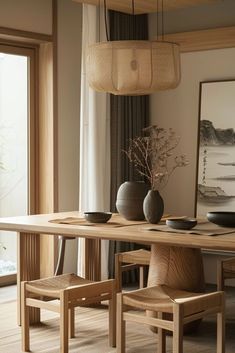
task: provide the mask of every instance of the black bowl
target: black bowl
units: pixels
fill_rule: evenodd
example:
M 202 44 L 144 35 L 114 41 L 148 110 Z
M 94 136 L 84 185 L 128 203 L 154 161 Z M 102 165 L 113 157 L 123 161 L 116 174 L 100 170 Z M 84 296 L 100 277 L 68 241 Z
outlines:
M 220 226 L 229 227 L 235 227 L 235 212 L 217 211 L 219 212 L 208 212 L 207 215 L 207 219 L 211 222 L 216 224 Z
M 84 216 L 87 221 L 93 223 L 107 223 L 110 218 L 112 217 L 112 213 L 110 212 L 84 212 Z
M 191 229 L 197 224 L 197 220 L 194 218 L 187 218 L 177 219 L 171 218 L 173 219 L 168 219 L 166 220 L 166 224 L 170 227 L 174 229 L 190 230 Z

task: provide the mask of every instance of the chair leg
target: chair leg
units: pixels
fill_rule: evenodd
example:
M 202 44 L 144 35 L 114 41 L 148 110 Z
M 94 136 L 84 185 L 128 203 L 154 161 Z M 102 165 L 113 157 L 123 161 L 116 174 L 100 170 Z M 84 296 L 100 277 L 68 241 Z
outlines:
M 163 329 L 158 327 L 157 329 L 158 335 L 158 353 L 166 353 L 166 331 Z M 158 312 L 158 317 L 159 319 L 163 319 L 163 314 L 162 312 Z
M 112 299 L 109 300 L 109 343 L 110 347 L 116 347 L 116 283 L 114 282 L 112 290 L 113 296 L 112 294 Z
M 26 304 L 26 282 L 22 282 L 21 285 L 21 309 L 22 317 L 21 322 L 22 328 L 21 326 L 22 338 L 22 351 L 25 352 L 30 352 L 29 332 L 29 308 Z
M 139 269 L 139 288 L 144 288 L 144 266 L 140 266 Z
M 183 353 L 183 307 L 179 304 L 174 304 L 173 317 L 173 353 Z
M 221 306 L 221 312 L 217 313 L 217 353 L 225 353 L 225 298 L 224 294 L 220 295 L 222 296 L 221 301 L 222 301 Z
M 70 338 L 74 338 L 75 336 L 75 308 L 71 308 L 70 310 L 69 308 L 69 336 Z
M 123 319 L 123 309 L 122 296 L 123 295 L 119 294 L 117 296 L 117 353 L 125 353 L 125 340 L 126 332 L 125 328 L 126 324 L 124 320 Z
M 219 291 L 223 291 L 224 289 L 224 280 L 223 267 L 223 263 L 222 261 L 218 261 L 217 266 L 217 290 Z
M 66 237 L 62 236 L 59 236 L 60 245 L 58 257 L 57 263 L 54 275 L 57 276 L 62 274 L 63 273 L 64 261 L 65 253 L 66 241 Z
M 68 294 L 66 290 L 62 292 L 60 298 L 60 353 L 68 353 L 68 331 L 69 319 L 68 300 Z
M 122 277 L 121 262 L 119 254 L 115 254 L 115 276 L 116 286 L 116 290 L 117 292 L 121 292 L 122 290 Z

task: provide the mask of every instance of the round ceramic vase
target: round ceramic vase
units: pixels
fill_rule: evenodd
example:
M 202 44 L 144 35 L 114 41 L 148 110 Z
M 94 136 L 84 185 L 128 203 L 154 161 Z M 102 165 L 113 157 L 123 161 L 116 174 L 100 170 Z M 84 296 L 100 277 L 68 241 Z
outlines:
M 143 202 L 146 195 L 149 189 L 148 185 L 143 182 L 132 182 L 128 181 L 123 183 L 119 188 L 117 194 L 116 207 L 118 211 L 125 219 L 130 220 L 144 220 L 145 218 L 143 211 Z
M 145 198 L 143 204 L 143 213 L 144 211 L 145 218 L 149 223 L 156 224 L 160 221 L 164 211 L 164 203 L 159 191 L 155 190 L 149 190 L 148 193 Z

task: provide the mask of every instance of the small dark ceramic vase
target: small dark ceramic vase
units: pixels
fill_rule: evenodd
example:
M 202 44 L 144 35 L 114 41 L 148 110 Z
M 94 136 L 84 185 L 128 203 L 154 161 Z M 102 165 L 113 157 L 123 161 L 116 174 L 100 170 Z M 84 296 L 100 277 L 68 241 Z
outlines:
M 163 214 L 164 210 L 164 203 L 162 198 L 157 190 L 149 190 L 147 195 L 144 200 L 143 205 L 143 210 L 145 217 L 145 218 L 149 223 L 156 224 L 159 222 Z
M 148 192 L 149 188 L 144 182 L 132 182 L 128 181 L 123 183 L 119 188 L 117 194 L 116 207 L 118 211 L 125 219 L 130 220 L 144 220 L 145 218 L 143 211 L 143 201 Z

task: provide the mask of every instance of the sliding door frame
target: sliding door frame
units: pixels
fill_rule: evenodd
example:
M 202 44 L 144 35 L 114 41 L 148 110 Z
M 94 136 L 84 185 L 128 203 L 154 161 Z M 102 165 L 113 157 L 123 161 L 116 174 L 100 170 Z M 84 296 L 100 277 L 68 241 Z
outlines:
M 38 157 L 37 159 L 38 151 L 38 137 L 37 133 L 38 129 L 38 101 L 37 97 L 38 87 L 38 56 L 39 46 L 37 45 L 30 47 L 26 48 L 18 44 L 9 41 L 3 44 L 0 38 L 0 52 L 27 57 L 29 59 L 28 66 L 28 89 L 28 146 L 28 198 L 27 202 L 28 208 L 28 213 L 32 214 L 36 213 L 38 196 L 37 193 L 37 182 Z
M 37 193 L 38 187 L 37 173 L 38 167 L 38 106 L 38 66 L 38 59 L 39 45 L 32 45 L 26 47 L 17 43 L 0 39 L 0 52 L 8 54 L 27 57 L 28 61 L 28 102 L 27 131 L 27 171 L 28 174 L 27 179 L 27 187 L 28 191 L 27 208 L 28 214 L 32 214 L 36 213 L 37 207 L 38 197 Z M 12 284 L 16 282 L 16 274 L 9 274 L 0 276 L 0 286 Z
M 34 82 L 30 87 L 31 102 L 30 107 L 30 128 L 33 132 L 30 137 L 29 146 L 31 151 L 29 160 L 31 173 L 29 177 L 30 185 L 29 214 L 46 213 L 50 213 L 58 211 L 58 109 L 57 66 L 57 0 L 51 0 L 52 12 L 52 34 L 46 34 L 13 29 L 4 27 L 0 27 L 0 44 L 8 49 L 11 47 L 17 48 L 9 50 L 21 50 L 28 54 L 32 63 L 30 73 L 34 78 Z M 45 235 L 38 235 L 27 242 L 24 236 L 18 236 L 18 249 L 27 247 L 30 248 L 31 255 L 35 258 L 35 263 L 40 263 L 40 273 L 35 273 L 34 268 L 29 268 L 27 273 L 22 273 L 22 261 L 26 261 L 26 259 L 19 259 L 17 273 L 17 281 L 28 280 L 43 277 L 53 276 L 58 255 L 58 241 L 56 237 L 52 237 Z M 18 323 L 20 323 L 20 315 L 18 315 Z M 7 283 L 10 284 L 9 278 Z

